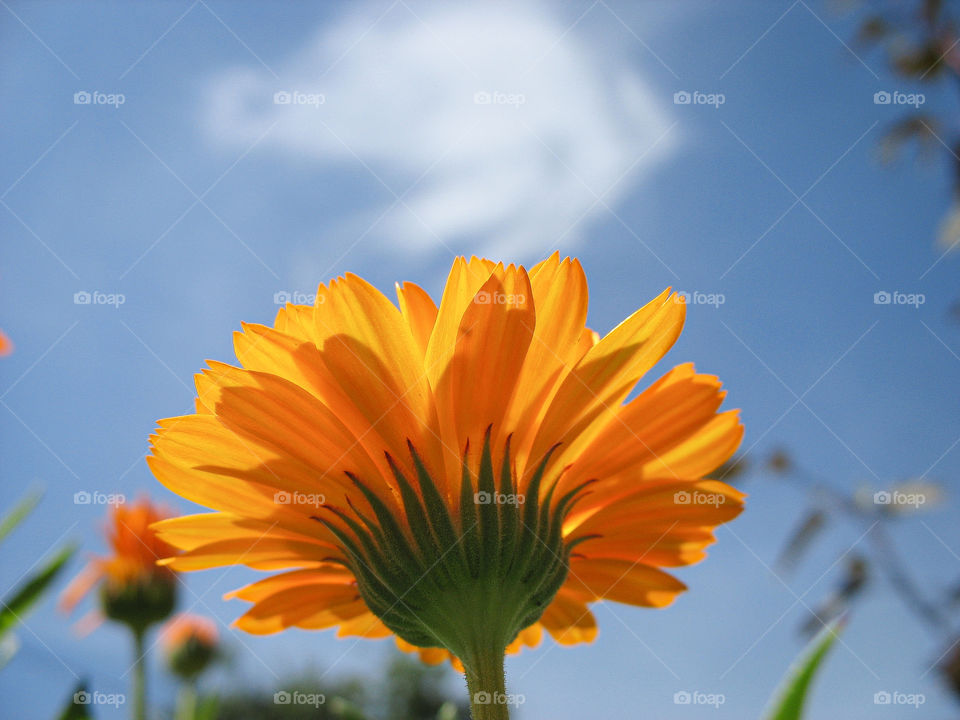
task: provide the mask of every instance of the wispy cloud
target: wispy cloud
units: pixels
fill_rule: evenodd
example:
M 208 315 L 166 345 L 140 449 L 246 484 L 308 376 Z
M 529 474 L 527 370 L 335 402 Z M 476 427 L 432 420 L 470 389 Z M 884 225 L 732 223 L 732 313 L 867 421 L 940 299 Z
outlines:
M 663 99 L 649 88 L 626 52 L 573 24 L 578 18 L 560 18 L 543 5 L 409 6 L 400 2 L 384 13 L 366 5 L 320 30 L 282 65 L 272 67 L 280 79 L 257 63 L 213 76 L 205 113 L 212 137 L 238 147 L 247 146 L 274 125 L 257 152 L 269 147 L 296 162 L 314 161 L 319 172 L 336 172 L 346 165 L 363 168 L 386 201 L 369 219 L 383 216 L 366 238 L 405 250 L 447 249 L 477 251 L 523 258 L 577 241 L 593 215 L 616 203 L 675 146 Z M 363 204 L 370 213 L 369 203 L 359 202 L 339 219 L 346 222 Z

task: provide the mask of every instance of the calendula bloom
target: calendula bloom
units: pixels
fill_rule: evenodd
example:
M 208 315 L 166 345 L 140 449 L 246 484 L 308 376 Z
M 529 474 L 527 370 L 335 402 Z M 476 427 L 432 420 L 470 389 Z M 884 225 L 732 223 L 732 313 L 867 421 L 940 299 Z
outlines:
M 211 619 L 189 613 L 181 613 L 168 620 L 161 629 L 161 639 L 171 670 L 181 678 L 192 679 L 203 671 L 215 656 L 219 639 L 219 635 L 216 625 Z
M 234 339 L 240 368 L 213 361 L 197 378 L 196 413 L 160 421 L 148 461 L 156 477 L 174 492 L 217 512 L 166 520 L 156 527 L 161 537 L 184 553 L 165 562 L 179 571 L 239 564 L 274 574 L 232 594 L 253 604 L 236 625 L 261 635 L 294 626 L 307 629 L 338 628 L 340 635 L 389 636 L 433 662 L 454 656 L 464 663 L 471 691 L 496 691 L 502 684 L 502 652 L 538 644 L 544 629 L 563 645 L 593 640 L 597 631 L 589 605 L 602 599 L 649 607 L 666 607 L 686 587 L 660 567 L 687 565 L 703 558 L 715 526 L 738 515 L 743 495 L 705 476 L 730 457 L 743 437 L 736 411 L 717 413 L 724 396 L 717 378 L 696 373 L 690 364 L 673 368 L 630 402 L 625 401 L 640 379 L 662 358 L 681 332 L 686 306 L 668 289 L 601 338 L 587 327 L 587 283 L 579 262 L 554 255 L 530 269 L 475 258 L 455 260 L 438 307 L 423 289 L 409 282 L 397 286 L 398 306 L 361 278 L 350 274 L 319 287 L 314 306 L 286 304 L 271 327 L 246 323 Z M 500 679 L 485 683 L 476 677 L 492 674 L 499 653 Z
M 105 535 L 111 552 L 106 556 L 94 556 L 63 593 L 60 600 L 60 608 L 67 612 L 71 611 L 81 599 L 99 585 L 101 609 L 108 618 L 127 624 L 137 632 L 143 632 L 148 626 L 165 618 L 171 613 L 175 602 L 176 579 L 173 569 L 157 565 L 158 558 L 170 557 L 176 550 L 158 537 L 152 525 L 168 516 L 167 512 L 145 498 L 129 505 L 123 503 L 110 505 Z

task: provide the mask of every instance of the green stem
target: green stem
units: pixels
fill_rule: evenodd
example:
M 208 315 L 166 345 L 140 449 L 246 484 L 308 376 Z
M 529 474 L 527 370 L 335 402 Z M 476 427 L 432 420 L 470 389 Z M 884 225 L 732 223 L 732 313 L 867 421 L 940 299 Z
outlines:
M 471 716 L 473 720 L 509 720 L 509 711 L 505 686 L 504 653 L 502 651 L 491 653 L 478 653 L 469 665 L 465 664 L 467 684 L 471 707 Z
M 193 720 L 196 715 L 197 699 L 197 690 L 194 681 L 186 681 L 181 688 L 179 695 L 176 720 Z
M 134 629 L 134 647 L 135 659 L 133 671 L 133 720 L 146 720 L 146 670 L 145 647 L 145 631 L 140 629 Z

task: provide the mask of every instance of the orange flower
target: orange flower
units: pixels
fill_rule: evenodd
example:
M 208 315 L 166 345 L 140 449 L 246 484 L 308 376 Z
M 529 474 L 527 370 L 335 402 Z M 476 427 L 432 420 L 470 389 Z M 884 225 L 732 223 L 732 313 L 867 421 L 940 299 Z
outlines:
M 203 645 L 214 646 L 218 643 L 219 636 L 216 624 L 208 618 L 185 612 L 176 615 L 165 624 L 161 631 L 161 640 L 166 651 L 172 653 L 187 643 L 193 641 Z
M 433 663 L 457 655 L 468 665 L 479 643 L 499 644 L 511 651 L 538 644 L 544 629 L 563 645 L 593 640 L 597 631 L 589 605 L 602 599 L 648 607 L 668 606 L 686 586 L 659 568 L 698 562 L 714 539 L 712 529 L 741 512 L 743 495 L 721 482 L 703 478 L 731 456 L 743 437 L 737 411 L 717 412 L 725 394 L 717 378 L 696 373 L 690 364 L 675 367 L 628 403 L 631 390 L 671 347 L 682 329 L 686 306 L 668 289 L 602 338 L 586 327 L 587 284 L 579 262 L 554 255 L 528 270 L 474 258 L 454 261 L 439 307 L 414 283 L 398 284 L 399 308 L 362 279 L 352 274 L 319 287 L 314 306 L 288 305 L 279 311 L 273 327 L 245 324 L 234 340 L 240 367 L 213 362 L 197 378 L 196 414 L 160 421 L 148 462 L 156 477 L 172 491 L 217 512 L 165 520 L 156 526 L 160 537 L 185 552 L 164 562 L 180 571 L 239 564 L 275 573 L 232 594 L 254 604 L 236 623 L 247 632 L 266 635 L 293 626 L 309 629 L 339 628 L 339 635 L 398 636 L 398 643 Z
M 8 335 L 0 328 L 0 356 L 5 356 L 11 354 L 13 351 L 13 344 Z
M 161 640 L 171 668 L 176 674 L 184 678 L 193 678 L 205 669 L 214 658 L 219 638 L 216 624 L 208 618 L 188 613 L 181 613 L 168 620 L 161 630 Z
M 111 551 L 108 556 L 95 556 L 63 592 L 60 599 L 60 608 L 68 613 L 95 587 L 100 585 L 103 610 L 108 617 L 139 627 L 144 627 L 167 616 L 172 610 L 175 592 L 175 575 L 171 568 L 158 566 L 157 559 L 171 556 L 176 549 L 159 538 L 151 526 L 170 515 L 164 510 L 151 504 L 148 499 L 144 498 L 128 506 L 123 503 L 111 505 L 105 534 Z

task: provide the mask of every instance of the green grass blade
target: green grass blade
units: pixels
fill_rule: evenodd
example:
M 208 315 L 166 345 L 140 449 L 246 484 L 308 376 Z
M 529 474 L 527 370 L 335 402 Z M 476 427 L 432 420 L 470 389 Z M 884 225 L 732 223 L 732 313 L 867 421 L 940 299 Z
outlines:
M 20 646 L 19 640 L 15 634 L 9 633 L 0 640 L 0 671 L 9 663 L 19 650 Z
M 37 490 L 29 493 L 9 512 L 0 520 L 0 542 L 14 530 L 37 505 L 40 501 L 43 493 Z
M 765 720 L 800 720 L 807 695 L 813 678 L 836 639 L 842 627 L 842 621 L 836 621 L 826 626 L 811 641 L 788 671 L 777 692 L 770 711 L 764 716 Z
M 19 623 L 21 619 L 43 595 L 75 551 L 76 547 L 70 546 L 61 550 L 37 572 L 32 575 L 9 595 L 3 599 L 0 609 L 0 640 Z

